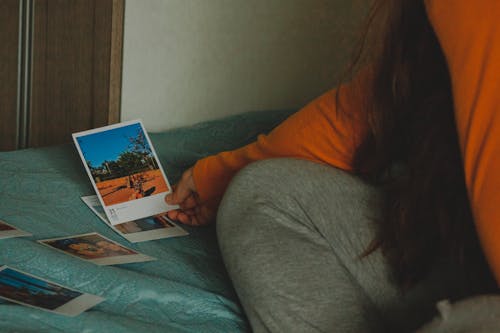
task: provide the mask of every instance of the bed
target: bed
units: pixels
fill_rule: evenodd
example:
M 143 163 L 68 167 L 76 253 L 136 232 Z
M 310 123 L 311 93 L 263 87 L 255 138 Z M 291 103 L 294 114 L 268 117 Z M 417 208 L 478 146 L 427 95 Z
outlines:
M 66 317 L 0 300 L 0 332 L 238 332 L 248 331 L 249 327 L 220 257 L 215 234 L 215 226 L 196 228 L 185 227 L 189 236 L 130 244 L 107 226 L 84 205 L 79 197 L 94 193 L 74 145 L 67 145 L 0 153 L 0 219 L 31 233 L 33 237 L 13 238 L 0 240 L 0 263 L 84 292 L 105 297 L 105 301 L 76 317 Z M 149 134 L 170 181 L 175 183 L 184 170 L 200 158 L 217 152 L 236 148 L 254 140 L 257 134 L 269 131 L 289 115 L 292 110 L 251 112 L 193 126 Z M 60 253 L 40 244 L 35 240 L 87 233 L 94 231 L 150 256 L 156 257 L 157 261 L 111 266 L 100 266 Z

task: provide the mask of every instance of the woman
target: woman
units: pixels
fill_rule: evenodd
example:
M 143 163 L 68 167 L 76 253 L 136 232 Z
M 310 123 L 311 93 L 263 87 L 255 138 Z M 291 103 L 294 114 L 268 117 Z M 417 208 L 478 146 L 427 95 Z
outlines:
M 170 204 L 180 204 L 181 210 L 169 213 L 171 217 L 192 225 L 206 224 L 214 219 L 218 207 L 217 229 L 224 261 L 254 331 L 337 331 L 341 332 L 412 331 L 421 325 L 433 315 L 433 303 L 443 298 L 456 299 L 494 289 L 487 286 L 489 270 L 482 263 L 483 252 L 496 281 L 500 282 L 500 228 L 496 206 L 500 201 L 500 66 L 500 2 L 496 0 L 379 0 L 372 9 L 366 35 L 375 36 L 365 40 L 352 69 L 356 74 L 351 82 L 325 94 L 289 118 L 268 135 L 245 147 L 202 159 L 184 173 L 174 192 L 165 199 Z M 262 161 L 243 168 L 252 162 L 276 157 L 296 158 Z M 438 325 L 454 325 L 453 319 Z M 485 321 L 475 314 L 476 323 Z M 477 245 L 476 230 L 481 246 Z

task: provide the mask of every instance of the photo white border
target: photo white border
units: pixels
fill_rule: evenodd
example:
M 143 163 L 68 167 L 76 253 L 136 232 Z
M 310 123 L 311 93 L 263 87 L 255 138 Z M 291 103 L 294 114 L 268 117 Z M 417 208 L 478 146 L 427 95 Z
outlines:
M 81 293 L 81 295 L 76 297 L 75 298 L 53 310 L 26 303 L 19 300 L 14 299 L 4 296 L 0 295 L 0 298 L 4 299 L 10 302 L 33 308 L 42 310 L 48 312 L 74 317 L 102 302 L 105 300 L 104 298 L 67 287 L 49 280 L 33 275 L 12 267 L 4 265 L 5 266 L 0 266 L 0 272 L 6 269 L 10 269 L 18 272 L 25 275 L 60 287 L 68 290 L 76 292 Z
M 102 235 L 96 232 L 74 235 L 63 237 L 48 239 L 37 240 L 37 242 L 52 249 L 73 257 L 102 266 L 111 265 L 144 262 L 152 261 L 156 260 L 156 258 L 140 253 L 135 250 L 125 246 Z M 73 254 L 46 243 L 53 241 L 61 240 L 78 238 L 87 236 L 96 235 L 102 238 L 107 241 L 111 242 L 135 253 L 135 254 L 124 255 L 116 256 L 111 256 L 103 258 L 87 259 Z
M 179 208 L 177 205 L 167 205 L 163 198 L 168 194 L 172 192 L 172 188 L 164 171 L 157 154 L 146 130 L 141 120 L 138 119 L 119 123 L 85 131 L 74 133 L 72 134 L 73 140 L 83 163 L 84 167 L 105 212 L 109 221 L 114 225 L 162 213 Z M 144 134 L 153 155 L 158 165 L 162 175 L 168 187 L 168 191 L 156 194 L 146 197 L 128 201 L 108 206 L 106 206 L 88 166 L 84 155 L 78 142 L 77 138 L 132 125 L 139 124 Z
M 104 223 L 110 227 L 121 236 L 130 242 L 135 243 L 166 238 L 184 236 L 188 235 L 190 234 L 178 225 L 178 224 L 171 220 L 166 215 L 162 215 L 174 226 L 167 228 L 160 228 L 152 230 L 142 231 L 137 232 L 133 233 L 122 233 L 117 227 L 112 225 L 109 221 L 106 216 L 102 214 L 94 208 L 94 204 L 97 204 L 102 207 L 97 195 L 91 195 L 87 196 L 81 197 L 81 199 L 97 217 L 99 217 Z M 131 221 L 129 222 L 123 222 L 126 223 L 135 222 Z
M 8 230 L 0 231 L 0 239 L 4 239 L 18 237 L 27 237 L 32 236 L 32 234 L 28 232 L 22 230 L 0 219 L 0 224 L 3 224 L 8 226 L 14 228 L 14 230 Z

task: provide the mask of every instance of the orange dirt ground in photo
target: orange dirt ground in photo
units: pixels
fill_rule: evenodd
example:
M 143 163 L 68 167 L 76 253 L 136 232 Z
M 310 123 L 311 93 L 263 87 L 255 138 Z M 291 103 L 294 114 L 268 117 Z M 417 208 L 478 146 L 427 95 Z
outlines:
M 108 206 L 133 200 L 140 198 L 134 189 L 129 187 L 129 177 L 123 177 L 100 182 L 96 184 L 106 206 Z M 149 194 L 152 195 L 168 191 L 168 187 L 162 175 L 161 170 L 157 170 L 147 171 L 132 175 L 132 177 L 139 175 L 143 176 L 142 188 L 146 192 L 155 186 L 155 191 Z

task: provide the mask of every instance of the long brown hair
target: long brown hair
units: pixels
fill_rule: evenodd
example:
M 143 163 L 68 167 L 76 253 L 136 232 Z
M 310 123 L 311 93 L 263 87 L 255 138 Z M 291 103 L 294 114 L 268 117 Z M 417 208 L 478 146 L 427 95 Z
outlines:
M 368 252 L 380 247 L 392 266 L 397 281 L 404 286 L 411 286 L 426 276 L 438 255 L 446 255 L 462 263 L 470 253 L 477 252 L 477 243 L 464 180 L 464 175 L 455 124 L 451 84 L 446 61 L 429 20 L 422 0 L 376 0 L 372 8 L 361 48 L 355 58 L 357 64 L 363 63 L 363 51 L 371 55 L 367 61 L 374 72 L 367 98 L 366 119 L 369 125 L 368 133 L 354 155 L 354 168 L 362 177 L 386 190 L 382 217 L 378 219 L 378 233 Z M 372 33 L 375 38 L 368 42 L 369 32 L 376 26 L 377 33 Z

